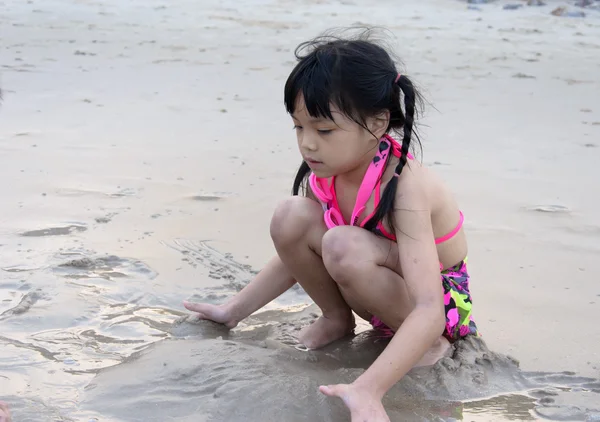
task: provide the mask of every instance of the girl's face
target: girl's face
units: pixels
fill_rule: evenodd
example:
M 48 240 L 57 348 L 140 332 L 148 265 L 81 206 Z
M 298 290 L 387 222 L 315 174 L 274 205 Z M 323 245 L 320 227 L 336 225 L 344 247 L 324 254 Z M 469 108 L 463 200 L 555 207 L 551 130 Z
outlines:
M 337 107 L 331 104 L 331 110 L 334 120 L 323 118 L 314 118 L 308 114 L 302 95 L 300 94 L 292 117 L 297 136 L 299 149 L 303 158 L 317 177 L 324 178 L 349 172 L 367 165 L 371 162 L 376 152 L 379 139 L 385 132 L 387 125 L 386 119 L 371 119 L 366 123 L 373 134 L 338 111 Z

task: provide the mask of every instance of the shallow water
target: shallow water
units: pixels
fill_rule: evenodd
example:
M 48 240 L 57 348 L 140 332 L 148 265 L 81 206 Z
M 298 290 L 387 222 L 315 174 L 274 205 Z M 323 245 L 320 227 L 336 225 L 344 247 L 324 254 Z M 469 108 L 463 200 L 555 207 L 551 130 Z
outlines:
M 270 397 L 289 411 L 310 405 L 305 417 L 344 421 L 344 408 L 316 393 L 318 382 L 353 378 L 378 348 L 371 343 L 339 344 L 345 360 L 333 362 L 319 353 L 295 355 L 294 334 L 311 316 L 271 311 L 252 320 L 225 345 L 227 333 L 202 325 L 175 323 L 186 314 L 182 299 L 220 302 L 243 286 L 273 253 L 267 234 L 270 211 L 289 191 L 298 158 L 290 124 L 282 106 L 282 86 L 293 63 L 293 47 L 327 27 L 361 22 L 385 25 L 394 32 L 398 52 L 433 104 L 423 122 L 424 162 L 444 176 L 456 191 L 466 216 L 477 321 L 491 350 L 502 353 L 459 374 L 436 371 L 422 376 L 449 387 L 441 392 L 409 378 L 386 403 L 395 417 L 452 420 L 524 420 L 545 417 L 560 420 L 595 418 L 598 408 L 600 291 L 593 271 L 600 248 L 596 164 L 600 156 L 600 54 L 600 15 L 590 11 L 584 20 L 552 17 L 553 1 L 545 7 L 503 11 L 501 2 L 470 10 L 461 1 L 381 2 L 368 6 L 358 2 L 264 0 L 251 2 L 131 1 L 7 0 L 0 2 L 0 83 L 4 99 L 0 111 L 0 290 L 0 398 L 11 403 L 16 421 L 77 420 L 127 421 L 172 416 L 177 410 L 183 419 L 229 420 L 258 415 L 281 418 L 262 397 Z M 306 303 L 302 290 L 294 289 L 269 306 L 269 310 Z M 511 366 L 492 367 L 508 354 L 519 359 L 525 373 Z M 462 380 L 487 375 L 477 390 Z M 401 401 L 409 390 L 425 403 Z M 227 392 L 221 397 L 201 396 L 212 389 Z M 196 352 L 211 359 L 199 368 Z M 277 384 L 264 383 L 263 373 L 271 376 Z
M 318 385 L 351 381 L 365 369 L 386 344 L 373 333 L 366 331 L 354 338 L 341 341 L 322 350 L 305 352 L 294 348 L 293 334 L 297 328 L 310 322 L 315 308 L 311 307 L 302 310 L 276 311 L 259 314 L 240 329 L 230 332 L 213 323 L 179 320 L 171 332 L 174 337 L 147 350 L 129 362 L 103 371 L 87 386 L 81 412 L 87 417 L 111 417 L 129 420 L 191 420 L 199 415 L 211 421 L 279 420 L 302 421 L 342 421 L 348 416 L 341 402 L 326 399 L 317 392 Z M 576 376 L 571 373 L 523 373 L 514 359 L 491 352 L 480 339 L 471 338 L 456 345 L 453 354 L 432 367 L 415 369 L 390 391 L 384 403 L 392 420 L 422 421 L 455 420 L 532 420 L 542 417 L 553 420 L 590 420 L 600 417 L 600 380 Z
M 16 391 L 2 396 L 10 402 L 18 421 L 55 420 L 75 421 L 194 420 L 219 421 L 275 420 L 304 421 L 339 421 L 347 419 L 347 412 L 338 401 L 326 399 L 317 392 L 318 385 L 351 381 L 365 369 L 387 343 L 377 333 L 359 326 L 357 337 L 342 340 L 322 350 L 306 352 L 296 348 L 295 336 L 299 329 L 315 319 L 318 307 L 296 306 L 262 312 L 250 317 L 234 330 L 157 306 L 141 305 L 149 296 L 135 293 L 141 283 L 151 283 L 157 274 L 141 262 L 110 256 L 94 258 L 74 253 L 63 253 L 64 261 L 53 269 L 53 273 L 77 290 L 86 305 L 79 307 L 63 304 L 49 309 L 63 321 L 77 321 L 68 328 L 56 328 L 28 334 L 22 343 L 15 336 L 3 337 L 2 367 L 3 389 Z M 600 380 L 566 372 L 550 373 L 522 371 L 514 358 L 491 352 L 482 340 L 470 339 L 456 345 L 451 357 L 445 358 L 433 367 L 415 369 L 389 392 L 385 404 L 392 420 L 415 421 L 483 420 L 596 420 L 600 415 Z M 199 290 L 193 299 L 220 302 L 245 285 L 255 272 L 206 243 L 178 240 L 169 245 L 183 254 L 185 261 L 209 273 L 207 277 L 222 280 L 222 285 Z M 17 306 L 2 314 L 3 324 L 12 319 L 26 325 L 34 318 L 37 302 L 49 299 L 28 292 Z M 304 293 L 294 288 L 283 296 L 281 302 L 296 303 L 303 301 Z M 111 293 L 110 285 L 124 281 L 131 284 L 131 290 L 121 286 L 119 294 Z M 90 314 L 93 308 L 98 314 L 93 318 L 76 318 L 81 314 Z

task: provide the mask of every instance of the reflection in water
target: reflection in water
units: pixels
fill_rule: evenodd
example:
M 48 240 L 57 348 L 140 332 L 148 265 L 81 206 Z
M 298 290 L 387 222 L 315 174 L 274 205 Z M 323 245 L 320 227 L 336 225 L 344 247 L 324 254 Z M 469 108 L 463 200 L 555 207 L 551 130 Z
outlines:
M 29 415 L 35 415 L 41 404 L 44 410 L 40 412 L 53 420 L 63 420 L 76 409 L 78 403 L 73 400 L 99 370 L 124 362 L 137 352 L 151 344 L 167 337 L 170 324 L 182 314 L 164 307 L 152 305 L 153 295 L 144 293 L 140 286 L 149 286 L 157 274 L 140 261 L 114 256 L 96 256 L 87 251 L 74 251 L 63 251 L 50 257 L 51 265 L 15 271 L 13 266 L 6 271 L 9 279 L 0 281 L 0 292 L 12 292 L 10 301 L 4 301 L 5 310 L 0 313 L 1 332 L 0 341 L 0 372 L 3 380 L 0 384 L 0 396 L 4 397 L 9 390 L 17 392 L 21 399 L 10 399 L 16 420 L 28 420 Z M 51 402 L 40 401 L 42 397 L 52 398 Z M 21 282 L 25 275 L 32 283 Z M 13 290 L 14 286 L 25 288 Z
M 466 420 L 477 420 L 474 418 L 479 418 L 479 420 L 510 421 L 521 421 L 538 420 L 534 415 L 534 410 L 536 407 L 536 399 L 524 394 L 506 394 L 479 401 L 467 402 L 463 405 L 462 417 Z

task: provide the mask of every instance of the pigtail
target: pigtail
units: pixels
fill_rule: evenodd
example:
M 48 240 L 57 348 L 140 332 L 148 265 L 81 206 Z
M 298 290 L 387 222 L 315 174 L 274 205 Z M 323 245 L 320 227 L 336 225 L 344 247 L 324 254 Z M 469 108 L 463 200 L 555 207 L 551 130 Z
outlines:
M 402 75 L 396 81 L 400 91 L 404 94 L 404 99 L 405 113 L 403 117 L 400 104 L 398 104 L 400 116 L 403 120 L 403 135 L 401 147 L 401 154 L 399 162 L 394 171 L 394 175 L 388 183 L 381 196 L 379 204 L 374 214 L 364 226 L 364 228 L 371 231 L 375 231 L 378 223 L 387 217 L 388 225 L 394 231 L 393 214 L 395 207 L 395 200 L 399 176 L 407 162 L 407 158 L 409 151 L 413 129 L 415 111 L 416 95 L 412 82 L 407 77 Z M 398 102 L 400 102 L 400 96 L 398 96 Z
M 403 138 L 401 148 L 401 155 L 399 159 L 399 162 L 395 170 L 395 176 L 399 176 L 407 162 L 407 161 L 413 128 L 415 111 L 415 91 L 412 82 L 404 76 L 401 76 L 397 83 L 404 95 L 405 115 L 403 130 Z
M 295 177 L 293 184 L 292 194 L 296 196 L 298 195 L 301 187 L 303 188 L 303 193 L 306 197 L 307 190 L 306 185 L 306 180 L 308 175 L 310 171 L 310 168 L 307 163 L 303 161 Z

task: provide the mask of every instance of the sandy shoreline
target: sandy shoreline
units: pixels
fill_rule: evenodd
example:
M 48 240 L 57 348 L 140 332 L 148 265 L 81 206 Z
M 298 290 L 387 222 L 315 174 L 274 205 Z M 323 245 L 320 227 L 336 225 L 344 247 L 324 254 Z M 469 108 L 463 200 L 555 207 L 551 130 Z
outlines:
M 119 2 L 11 0 L 0 3 L 0 28 L 3 34 L 0 84 L 5 96 L 0 113 L 0 234 L 0 397 L 25 397 L 22 416 L 42 403 L 65 418 L 75 410 L 96 371 L 126 360 L 134 352 L 169 336 L 169 326 L 185 312 L 180 301 L 191 296 L 219 301 L 232 290 L 219 287 L 232 281 L 245 283 L 252 274 L 249 268 L 232 266 L 232 260 L 257 270 L 273 254 L 267 229 L 273 206 L 290 191 L 298 159 L 293 133 L 282 103 L 282 85 L 293 64 L 293 47 L 328 27 L 361 23 L 387 26 L 397 39 L 396 51 L 433 106 L 422 120 L 423 160 L 442 174 L 455 191 L 466 217 L 475 316 L 490 350 L 516 357 L 525 371 L 573 371 L 580 376 L 600 379 L 600 289 L 593 272 L 600 250 L 600 198 L 595 170 L 600 154 L 600 12 L 590 11 L 584 19 L 554 17 L 549 12 L 562 3 L 549 1 L 547 6 L 503 11 L 501 2 L 470 10 L 461 1 L 435 0 L 402 4 L 388 0 L 367 7 L 358 2 L 260 0 L 256 2 Z M 80 258 L 90 258 L 89 266 L 60 266 Z M 282 303 L 300 303 L 306 300 L 292 291 Z

